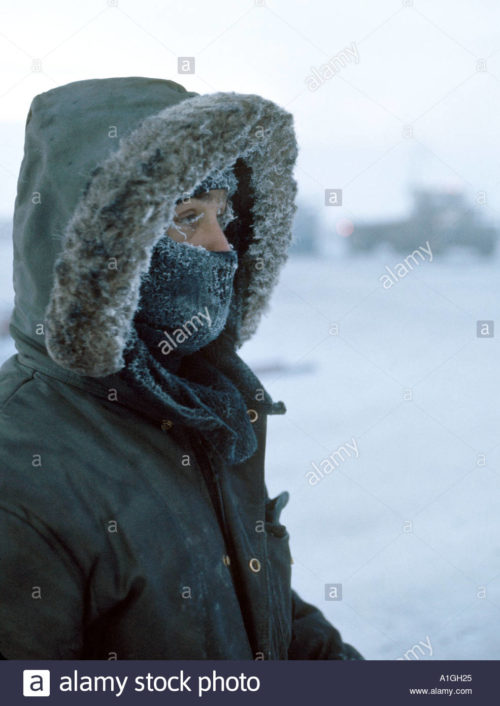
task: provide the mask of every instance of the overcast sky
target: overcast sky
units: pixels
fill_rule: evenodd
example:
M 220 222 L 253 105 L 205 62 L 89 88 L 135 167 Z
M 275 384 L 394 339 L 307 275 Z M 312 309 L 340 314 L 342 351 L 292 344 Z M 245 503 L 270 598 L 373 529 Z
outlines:
M 487 218 L 500 218 L 499 136 L 500 92 L 500 4 L 494 0 L 376 0 L 263 0 L 160 0 L 87 0 L 86 4 L 63 1 L 3 0 L 0 12 L 0 217 L 9 217 L 13 212 L 17 177 L 23 150 L 24 122 L 34 95 L 75 80 L 133 75 L 152 76 L 176 80 L 190 90 L 205 93 L 225 90 L 261 94 L 293 112 L 299 145 L 299 157 L 296 172 L 301 197 L 310 201 L 334 235 L 339 219 L 359 220 L 400 215 L 409 205 L 408 184 L 410 180 L 450 189 L 465 189 L 472 200 L 478 192 L 486 192 L 487 205 L 481 209 Z M 324 207 L 324 191 L 328 188 L 343 188 L 343 208 Z M 177 71 L 178 56 L 195 56 L 195 74 L 181 76 Z

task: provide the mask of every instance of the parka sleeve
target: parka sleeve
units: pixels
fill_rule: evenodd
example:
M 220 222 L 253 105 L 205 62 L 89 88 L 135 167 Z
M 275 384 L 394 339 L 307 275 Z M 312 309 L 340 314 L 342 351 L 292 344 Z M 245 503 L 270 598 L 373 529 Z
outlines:
M 0 507 L 0 652 L 4 659 L 78 659 L 82 643 L 83 585 L 78 567 L 58 538 L 31 525 L 29 521 L 15 513 Z
M 288 660 L 363 660 L 365 659 L 350 643 L 344 643 L 338 630 L 329 622 L 318 608 L 303 600 L 292 588 L 292 638 L 288 652 Z

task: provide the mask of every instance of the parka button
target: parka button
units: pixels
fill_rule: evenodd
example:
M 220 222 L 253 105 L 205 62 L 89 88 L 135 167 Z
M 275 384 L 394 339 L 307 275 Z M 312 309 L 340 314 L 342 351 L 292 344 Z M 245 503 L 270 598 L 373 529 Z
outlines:
M 226 566 L 229 566 L 230 564 L 230 559 L 229 555 L 225 554 L 224 554 L 222 558 L 223 562 Z
M 247 409 L 247 414 L 249 415 L 250 421 L 252 424 L 256 422 L 259 416 L 258 412 L 254 409 Z
M 172 427 L 173 426 L 173 422 L 171 420 L 167 419 L 163 419 L 161 423 L 161 429 L 162 431 L 166 431 Z
M 259 560 L 255 557 L 252 557 L 249 562 L 250 569 L 254 572 L 259 572 L 261 568 L 261 564 Z

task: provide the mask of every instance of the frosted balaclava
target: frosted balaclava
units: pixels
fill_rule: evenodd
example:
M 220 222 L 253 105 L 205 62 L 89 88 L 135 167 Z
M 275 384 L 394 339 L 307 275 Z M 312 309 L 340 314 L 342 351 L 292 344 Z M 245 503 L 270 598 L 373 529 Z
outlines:
M 262 385 L 254 375 L 228 347 L 228 340 L 222 341 L 215 358 L 211 345 L 224 329 L 231 303 L 235 271 L 239 267 L 237 250 L 215 251 L 175 240 L 168 235 L 159 240 L 153 250 L 148 273 L 142 277 L 139 303 L 125 354 L 126 366 L 121 372 L 122 377 L 141 391 L 142 400 L 152 406 L 169 407 L 169 423 L 196 429 L 197 435 L 205 444 L 205 454 L 210 453 L 227 463 L 240 463 L 257 450 L 257 440 L 247 410 L 247 403 L 239 388 L 257 389 Z M 227 188 L 228 200 L 237 185 L 234 175 L 218 171 L 210 175 L 192 195 L 211 189 Z
M 134 321 L 137 332 L 149 345 L 158 360 L 174 351 L 179 354 L 188 354 L 200 349 L 218 337 L 226 324 L 232 296 L 234 275 L 238 265 L 238 257 L 235 250 L 223 251 L 212 251 L 203 247 L 177 241 L 167 235 L 158 241 L 153 251 L 148 273 L 142 278 L 139 306 Z M 224 171 L 213 171 L 188 198 L 193 198 L 212 189 L 227 189 L 227 208 L 224 214 L 226 223 L 231 217 L 230 198 L 236 189 L 237 181 L 231 169 Z
M 150 270 L 142 280 L 140 304 L 134 319 L 136 329 L 143 340 L 147 341 L 152 353 L 158 359 L 175 351 L 180 354 L 188 354 L 200 349 L 219 336 L 226 323 L 232 295 L 234 274 L 238 266 L 237 251 L 211 251 L 202 247 L 175 241 L 169 235 L 159 240 L 152 255 Z

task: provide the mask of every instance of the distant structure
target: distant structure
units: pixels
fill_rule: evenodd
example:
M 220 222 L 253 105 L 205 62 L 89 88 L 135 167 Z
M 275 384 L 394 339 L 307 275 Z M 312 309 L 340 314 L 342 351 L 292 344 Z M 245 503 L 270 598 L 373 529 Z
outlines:
M 346 239 L 349 250 L 354 252 L 369 251 L 383 243 L 391 245 L 397 252 L 410 252 L 428 240 L 434 254 L 443 252 L 453 246 L 465 246 L 475 249 L 482 255 L 487 256 L 494 253 L 497 245 L 498 231 L 495 227 L 484 223 L 478 214 L 478 207 L 468 203 L 464 193 L 459 191 L 450 191 L 418 187 L 411 190 L 413 205 L 412 211 L 406 220 L 358 224 L 350 237 Z
M 320 224 L 316 209 L 302 201 L 297 203 L 298 207 L 294 219 L 292 231 L 292 242 L 289 249 L 290 256 L 300 255 L 319 256 L 319 232 Z

